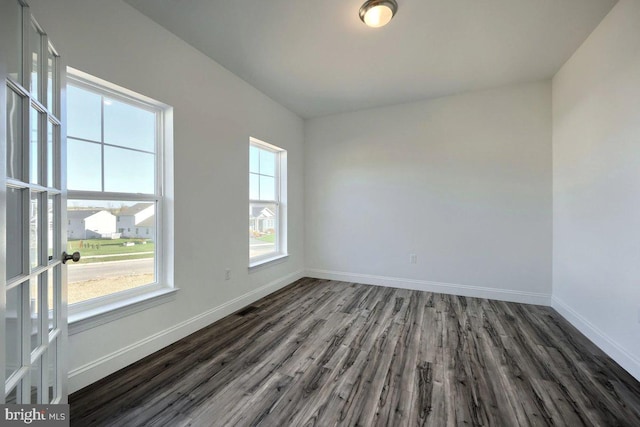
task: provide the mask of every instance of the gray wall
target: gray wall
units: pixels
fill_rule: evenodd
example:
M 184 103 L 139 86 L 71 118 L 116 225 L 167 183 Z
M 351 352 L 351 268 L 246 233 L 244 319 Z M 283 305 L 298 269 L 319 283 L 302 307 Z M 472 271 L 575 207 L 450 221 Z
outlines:
M 303 121 L 293 114 L 121 1 L 81 0 L 30 0 L 34 15 L 48 33 L 68 65 L 165 103 L 174 107 L 175 227 L 175 252 L 175 284 L 180 290 L 172 301 L 70 337 L 70 392 L 88 384 L 158 349 L 301 276 L 303 268 L 303 169 L 302 165 Z M 248 149 L 250 135 L 289 150 L 289 259 L 270 268 L 248 273 Z M 231 281 L 224 281 L 225 268 L 231 268 Z
M 309 273 L 315 276 L 520 301 L 549 304 L 551 292 L 551 82 L 540 82 L 454 96 L 408 104 L 312 119 L 305 122 L 306 265 Z M 409 264 L 409 253 L 417 254 L 417 264 Z
M 553 189 L 554 201 L 553 306 L 636 377 L 640 379 L 640 2 L 636 0 L 621 0 L 553 79 Z

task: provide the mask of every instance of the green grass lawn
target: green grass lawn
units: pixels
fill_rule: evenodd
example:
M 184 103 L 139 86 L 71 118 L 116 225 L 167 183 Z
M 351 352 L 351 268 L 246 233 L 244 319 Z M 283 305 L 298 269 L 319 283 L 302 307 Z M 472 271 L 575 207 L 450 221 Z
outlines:
M 144 244 L 145 239 L 87 239 L 83 240 L 69 240 L 67 252 L 71 253 L 75 251 L 79 251 L 83 257 L 99 255 L 123 255 L 144 252 L 151 252 L 155 251 L 155 244 L 150 241 Z M 127 242 L 135 242 L 134 246 L 123 246 Z
M 257 240 L 269 243 L 275 243 L 275 234 L 267 234 L 263 236 L 257 238 Z

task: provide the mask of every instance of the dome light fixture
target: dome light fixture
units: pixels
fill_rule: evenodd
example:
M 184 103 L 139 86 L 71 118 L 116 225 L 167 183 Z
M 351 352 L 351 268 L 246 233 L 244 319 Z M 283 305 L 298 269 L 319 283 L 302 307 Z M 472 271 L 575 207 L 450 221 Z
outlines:
M 367 0 L 361 7 L 359 11 L 360 19 L 368 26 L 374 28 L 381 27 L 389 23 L 397 11 L 398 6 L 396 0 Z

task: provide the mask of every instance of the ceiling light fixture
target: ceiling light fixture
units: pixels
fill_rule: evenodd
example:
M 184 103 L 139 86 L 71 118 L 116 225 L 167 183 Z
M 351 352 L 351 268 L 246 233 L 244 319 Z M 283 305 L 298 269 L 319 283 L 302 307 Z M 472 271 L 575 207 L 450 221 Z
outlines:
M 398 6 L 396 0 L 368 0 L 360 7 L 359 14 L 360 18 L 367 26 L 375 28 L 381 27 L 389 23 L 397 11 Z

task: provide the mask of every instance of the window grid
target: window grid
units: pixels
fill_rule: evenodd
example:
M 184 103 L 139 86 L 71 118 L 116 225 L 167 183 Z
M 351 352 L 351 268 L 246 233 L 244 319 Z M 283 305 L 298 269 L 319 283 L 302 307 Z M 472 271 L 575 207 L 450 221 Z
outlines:
M 9 174 L 6 178 L 7 191 L 18 190 L 19 228 L 13 238 L 22 242 L 19 271 L 5 278 L 4 292 L 15 294 L 16 340 L 19 344 L 17 366 L 9 376 L 4 375 L 4 390 L 0 394 L 0 403 L 60 403 L 63 385 L 60 381 L 51 381 L 50 375 L 57 379 L 62 373 L 61 367 L 54 364 L 54 372 L 49 372 L 48 365 L 59 356 L 56 343 L 63 331 L 62 302 L 59 297 L 61 283 L 60 238 L 53 232 L 51 236 L 43 230 L 60 228 L 59 218 L 54 214 L 52 224 L 47 211 L 51 205 L 52 212 L 60 212 L 61 185 L 60 180 L 61 108 L 59 94 L 60 58 L 51 44 L 47 35 L 31 16 L 29 7 L 17 1 L 20 8 L 21 46 L 19 53 L 22 61 L 18 74 L 6 76 L 7 96 L 14 96 L 19 105 L 16 112 L 19 117 L 16 154 L 19 164 L 19 172 Z M 46 283 L 49 273 L 56 278 L 51 287 Z M 32 342 L 31 332 L 34 327 L 38 330 L 36 339 Z M 38 211 L 36 217 L 30 215 L 34 208 Z M 49 306 L 49 293 L 52 293 L 52 306 Z M 32 320 L 30 313 L 38 316 Z M 52 385 L 51 389 L 42 384 Z M 34 387 L 38 392 L 33 395 Z M 31 241 L 37 242 L 33 247 Z
M 155 224 L 153 281 L 144 285 L 137 285 L 130 289 L 119 291 L 69 305 L 71 317 L 98 310 L 106 305 L 123 301 L 130 297 L 170 286 L 165 275 L 163 244 L 164 244 L 163 225 L 163 187 L 164 173 L 163 162 L 164 144 L 163 135 L 165 106 L 142 96 L 138 96 L 125 89 L 117 88 L 113 85 L 77 71 L 68 69 L 68 85 L 99 96 L 100 103 L 99 138 L 87 138 L 69 132 L 68 141 L 100 147 L 100 191 L 74 189 L 74 183 L 69 179 L 68 201 L 81 203 L 89 201 L 137 203 L 154 203 Z M 153 151 L 113 143 L 105 141 L 105 104 L 112 101 L 154 114 L 153 139 L 154 137 Z M 105 171 L 108 166 L 105 150 L 110 148 L 124 150 L 132 155 L 136 153 L 153 156 L 153 191 L 141 193 L 121 191 L 106 191 L 108 176 L 105 180 Z M 123 228 L 115 228 L 115 233 L 122 232 Z
M 250 166 L 249 170 L 250 190 L 249 206 L 250 210 L 250 251 L 249 256 L 250 266 L 257 265 L 284 254 L 285 225 L 283 221 L 284 216 L 281 196 L 283 183 L 281 177 L 282 168 L 286 167 L 283 163 L 283 156 L 284 150 L 251 137 L 250 142 Z M 268 190 L 264 191 L 262 178 L 272 179 L 273 183 Z M 267 153 L 273 156 L 268 165 L 264 164 L 263 153 Z M 268 243 L 261 243 L 260 238 L 270 243 L 273 238 L 273 247 L 269 248 Z M 251 156 L 257 152 L 257 162 L 252 162 Z M 268 237 L 266 231 L 274 229 L 274 234 Z M 265 193 L 272 194 L 272 197 L 264 197 Z

